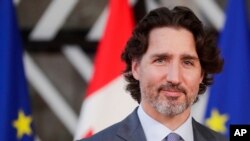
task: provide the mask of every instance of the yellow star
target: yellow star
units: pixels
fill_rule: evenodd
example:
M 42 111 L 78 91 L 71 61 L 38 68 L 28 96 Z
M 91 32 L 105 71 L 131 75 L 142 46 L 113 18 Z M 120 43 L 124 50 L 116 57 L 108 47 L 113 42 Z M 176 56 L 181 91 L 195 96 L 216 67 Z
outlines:
M 18 113 L 18 119 L 17 119 L 13 122 L 13 126 L 16 128 L 17 132 L 17 136 L 20 140 L 25 134 L 27 135 L 31 135 L 32 133 L 31 124 L 32 120 L 31 116 L 25 116 L 24 112 L 21 109 Z
M 218 110 L 214 109 L 212 111 L 211 117 L 206 120 L 206 122 L 205 122 L 208 127 L 218 132 L 225 133 L 226 131 L 226 125 L 225 125 L 228 119 L 228 116 L 225 114 L 223 114 L 223 115 L 218 112 Z

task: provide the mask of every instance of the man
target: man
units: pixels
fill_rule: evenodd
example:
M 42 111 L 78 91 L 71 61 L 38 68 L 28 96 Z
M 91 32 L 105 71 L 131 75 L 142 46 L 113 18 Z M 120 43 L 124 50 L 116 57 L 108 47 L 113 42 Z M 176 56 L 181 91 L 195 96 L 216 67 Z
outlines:
M 175 7 L 172 11 L 167 8 L 159 8 L 152 11 L 140 21 L 134 30 L 131 38 L 130 38 L 122 55 L 122 59 L 126 62 L 126 68 L 124 72 L 124 76 L 128 82 L 127 89 L 135 100 L 141 105 L 122 121 L 100 132 L 88 139 L 84 139 L 81 141 L 174 141 L 225 141 L 226 139 L 221 135 L 196 122 L 190 115 L 191 107 L 198 99 L 198 95 L 204 93 L 207 86 L 212 84 L 213 74 L 220 72 L 224 63 L 220 56 L 218 48 L 216 46 L 216 41 L 205 32 L 203 25 L 190 9 L 183 7 Z

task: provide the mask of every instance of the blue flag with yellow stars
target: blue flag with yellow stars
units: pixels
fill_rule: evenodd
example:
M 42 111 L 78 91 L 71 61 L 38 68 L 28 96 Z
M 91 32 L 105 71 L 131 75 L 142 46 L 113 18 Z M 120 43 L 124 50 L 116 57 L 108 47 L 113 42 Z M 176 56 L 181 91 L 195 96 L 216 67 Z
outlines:
M 23 59 L 22 54 L 23 54 L 21 42 L 20 33 L 18 29 L 15 11 L 12 0 L 0 0 L 0 141 L 32 141 L 34 138 L 34 132 L 32 129 L 32 124 L 33 120 L 31 114 L 30 106 L 27 88 L 27 85 L 24 74 Z
M 215 81 L 211 88 L 207 110 L 206 115 L 205 124 L 209 126 L 210 128 L 225 134 L 229 137 L 229 124 L 250 124 L 250 62 L 250 38 L 249 25 L 247 13 L 247 1 L 243 0 L 228 0 L 228 5 L 226 13 L 226 19 L 224 27 L 220 34 L 219 43 L 219 47 L 221 48 L 221 52 L 224 59 L 224 67 L 222 73 L 215 76 Z

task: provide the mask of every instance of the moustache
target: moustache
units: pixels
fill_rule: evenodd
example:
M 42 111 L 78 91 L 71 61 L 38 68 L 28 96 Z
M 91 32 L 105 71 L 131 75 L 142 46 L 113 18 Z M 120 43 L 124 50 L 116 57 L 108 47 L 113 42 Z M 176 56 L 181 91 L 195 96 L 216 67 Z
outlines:
M 163 85 L 162 85 L 158 88 L 158 92 L 163 91 L 161 90 L 165 91 L 180 92 L 185 94 L 186 95 L 187 94 L 186 89 L 182 86 L 178 84 L 168 83 Z

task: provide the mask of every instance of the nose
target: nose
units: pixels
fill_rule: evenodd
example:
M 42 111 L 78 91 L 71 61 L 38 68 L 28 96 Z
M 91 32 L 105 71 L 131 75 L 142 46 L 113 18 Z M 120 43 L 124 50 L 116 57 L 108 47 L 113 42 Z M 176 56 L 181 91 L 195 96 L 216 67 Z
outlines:
M 167 82 L 169 83 L 176 84 L 180 84 L 180 69 L 178 63 L 173 63 L 169 64 L 169 65 L 167 69 Z

